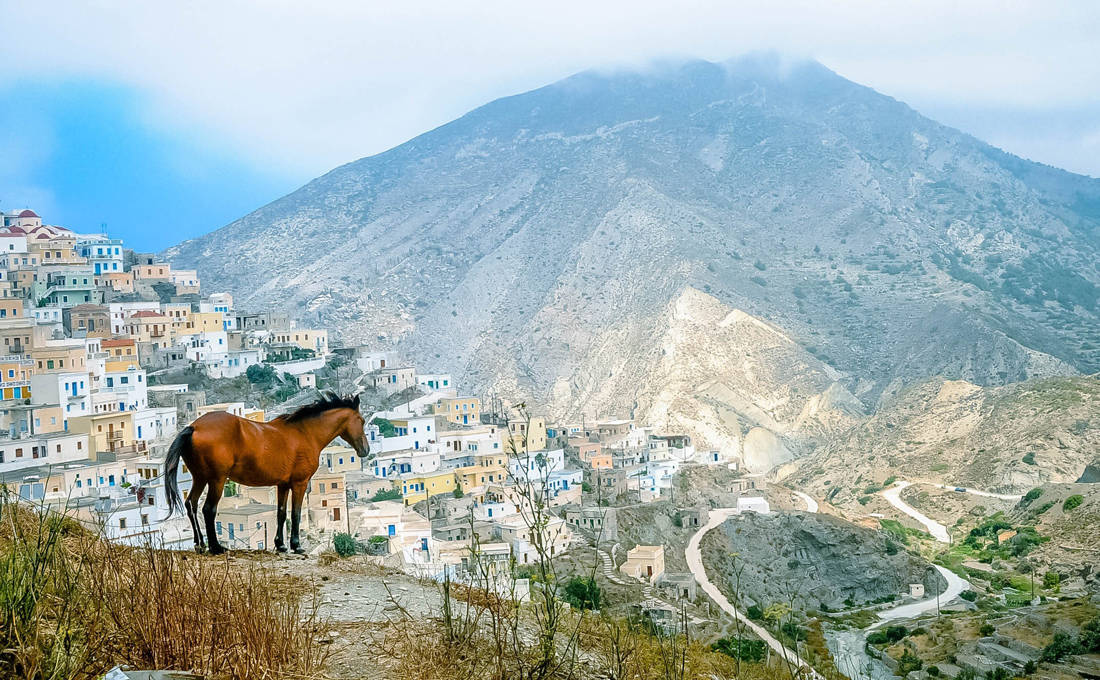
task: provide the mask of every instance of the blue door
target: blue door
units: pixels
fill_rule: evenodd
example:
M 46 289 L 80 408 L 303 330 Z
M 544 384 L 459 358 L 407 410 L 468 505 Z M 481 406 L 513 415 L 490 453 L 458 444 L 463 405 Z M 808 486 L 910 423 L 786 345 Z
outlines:
M 395 527 L 396 526 L 392 524 L 387 526 L 387 533 L 389 537 L 394 537 L 396 533 Z

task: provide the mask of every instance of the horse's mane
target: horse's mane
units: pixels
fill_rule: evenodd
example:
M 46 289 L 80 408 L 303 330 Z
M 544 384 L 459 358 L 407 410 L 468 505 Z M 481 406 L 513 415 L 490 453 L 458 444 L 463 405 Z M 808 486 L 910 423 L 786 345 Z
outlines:
M 273 419 L 288 423 L 292 423 L 304 420 L 330 410 L 348 408 L 358 411 L 359 405 L 359 399 L 357 395 L 342 396 L 330 391 L 322 392 L 318 401 L 300 407 L 290 413 L 279 416 Z

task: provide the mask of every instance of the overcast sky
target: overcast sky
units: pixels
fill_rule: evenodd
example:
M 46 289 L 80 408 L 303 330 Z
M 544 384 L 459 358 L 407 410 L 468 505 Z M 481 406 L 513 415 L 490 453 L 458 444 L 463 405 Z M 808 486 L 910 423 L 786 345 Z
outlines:
M 159 247 L 218 227 L 339 164 L 384 150 L 499 96 L 534 88 L 587 68 L 640 64 L 663 57 L 700 57 L 719 61 L 761 48 L 816 59 L 846 77 L 907 102 L 923 113 L 1025 157 L 1100 177 L 1100 2 L 923 1 L 919 2 L 724 1 L 506 2 L 320 2 L 26 2 L 0 0 L 0 97 L 0 209 L 33 204 L 80 229 L 104 222 L 140 247 Z M 140 216 L 123 216 L 121 205 L 140 207 Z

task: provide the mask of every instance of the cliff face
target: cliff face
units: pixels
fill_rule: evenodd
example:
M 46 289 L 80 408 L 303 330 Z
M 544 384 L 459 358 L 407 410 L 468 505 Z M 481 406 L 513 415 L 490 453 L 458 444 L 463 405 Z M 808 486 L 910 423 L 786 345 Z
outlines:
M 242 308 L 274 308 L 335 329 L 346 338 L 399 349 L 426 369 L 451 371 L 471 391 L 526 398 L 557 415 L 648 415 L 687 427 L 715 447 L 747 439 L 754 424 L 787 438 L 780 445 L 797 448 L 848 418 L 854 396 L 867 408 L 928 377 L 940 375 L 984 385 L 1099 369 L 1100 182 L 1011 157 L 813 63 L 781 68 L 777 60 L 758 57 L 722 64 L 691 62 L 640 73 L 585 73 L 537 90 L 496 101 L 387 152 L 347 164 L 224 228 L 166 251 L 176 265 L 197 268 L 206 286 L 231 291 Z M 713 319 L 735 310 L 745 314 L 720 327 Z M 773 385 L 792 377 L 799 394 Z M 698 322 L 682 312 L 690 307 L 708 320 Z M 767 440 L 768 457 L 786 455 Z

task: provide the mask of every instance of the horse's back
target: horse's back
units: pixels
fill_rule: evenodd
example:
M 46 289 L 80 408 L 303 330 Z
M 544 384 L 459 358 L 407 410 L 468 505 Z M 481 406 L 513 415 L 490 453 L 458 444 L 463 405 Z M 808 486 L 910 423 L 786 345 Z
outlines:
M 194 453 L 211 476 L 218 477 L 226 475 L 238 482 L 250 486 L 264 486 L 273 485 L 286 481 L 292 475 L 294 458 L 286 454 L 296 448 L 285 430 L 274 423 L 260 423 L 242 418 L 226 412 L 212 412 L 202 416 L 191 425 L 194 430 L 192 437 Z

